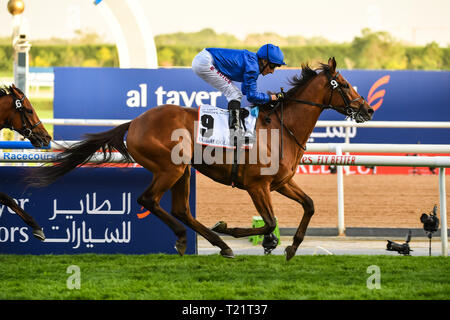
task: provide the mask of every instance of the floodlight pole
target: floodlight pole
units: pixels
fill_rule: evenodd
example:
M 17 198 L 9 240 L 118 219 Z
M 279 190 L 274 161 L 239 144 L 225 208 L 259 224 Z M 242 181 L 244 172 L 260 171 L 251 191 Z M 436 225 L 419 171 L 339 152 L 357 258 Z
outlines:
M 27 78 L 29 66 L 29 52 L 31 45 L 27 38 L 26 33 L 22 29 L 22 13 L 24 12 L 25 6 L 23 0 L 10 0 L 7 6 L 10 13 L 13 17 L 12 45 L 14 52 L 14 63 L 13 67 L 14 73 L 14 83 L 19 88 L 27 95 L 28 93 L 28 87 Z
M 25 34 L 20 34 L 13 40 L 14 54 L 14 81 L 18 88 L 19 88 L 28 96 L 28 84 L 29 60 L 29 52 L 31 45 L 27 39 Z

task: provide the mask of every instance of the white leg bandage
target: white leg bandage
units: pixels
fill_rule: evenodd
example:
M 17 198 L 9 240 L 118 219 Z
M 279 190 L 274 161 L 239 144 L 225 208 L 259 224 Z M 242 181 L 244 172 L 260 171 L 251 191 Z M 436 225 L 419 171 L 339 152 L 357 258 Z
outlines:
M 192 66 L 192 70 L 200 77 L 216 89 L 222 92 L 228 101 L 235 100 L 241 101 L 242 97 L 242 93 L 233 82 L 224 75 L 218 70 L 214 67 L 213 63 L 214 61 L 212 56 L 205 48 L 193 59 Z

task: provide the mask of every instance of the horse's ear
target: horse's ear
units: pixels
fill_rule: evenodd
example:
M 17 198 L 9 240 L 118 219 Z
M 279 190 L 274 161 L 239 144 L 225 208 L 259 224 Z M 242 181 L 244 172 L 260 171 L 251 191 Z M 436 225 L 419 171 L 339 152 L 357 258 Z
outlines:
M 14 84 L 11 84 L 10 89 L 11 93 L 14 93 L 12 94 L 17 95 L 18 89 Z
M 332 58 L 329 58 L 328 63 L 329 68 L 330 66 L 330 70 L 333 74 L 335 72 L 336 68 L 336 61 L 334 57 L 330 57 Z
M 10 89 L 10 91 L 16 95 L 16 96 L 20 96 L 22 93 L 24 96 L 24 92 L 23 94 L 22 90 L 15 86 L 15 84 L 11 84 Z

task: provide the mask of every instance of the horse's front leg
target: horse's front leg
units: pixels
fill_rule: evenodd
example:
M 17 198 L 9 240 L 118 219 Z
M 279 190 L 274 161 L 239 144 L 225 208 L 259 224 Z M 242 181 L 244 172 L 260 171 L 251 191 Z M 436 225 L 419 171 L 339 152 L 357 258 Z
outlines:
M 248 192 L 258 212 L 261 216 L 266 225 L 258 228 L 228 228 L 226 222 L 222 221 L 217 223 L 212 229 L 213 231 L 230 235 L 237 238 L 242 237 L 257 235 L 269 235 L 275 229 L 276 225 L 276 220 L 274 216 L 271 200 L 270 192 L 270 188 L 268 184 L 267 185 L 259 186 L 255 188 L 247 189 L 247 193 Z
M 312 199 L 303 192 L 294 181 L 292 178 L 289 182 L 277 190 L 279 193 L 301 204 L 304 210 L 304 214 L 302 218 L 299 226 L 294 236 L 293 241 L 293 245 L 286 247 L 285 251 L 287 260 L 290 260 L 295 254 L 299 245 L 300 245 L 304 238 L 310 220 L 314 213 L 314 205 Z
M 26 224 L 30 226 L 33 230 L 32 232 L 35 237 L 40 240 L 43 241 L 45 240 L 45 236 L 42 229 L 38 224 L 33 218 L 33 217 L 26 212 L 9 196 L 5 194 L 0 192 L 0 204 L 6 205 L 8 207 L 16 213 Z

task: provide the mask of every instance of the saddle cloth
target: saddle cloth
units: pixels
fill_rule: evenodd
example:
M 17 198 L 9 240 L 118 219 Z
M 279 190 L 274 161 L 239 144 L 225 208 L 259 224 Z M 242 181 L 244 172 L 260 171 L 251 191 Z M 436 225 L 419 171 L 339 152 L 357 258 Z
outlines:
M 234 148 L 232 141 L 230 141 L 230 131 L 228 121 L 230 111 L 209 105 L 203 105 L 199 107 L 199 113 L 197 136 L 197 143 L 217 147 Z M 243 124 L 243 128 L 245 131 L 244 137 L 253 137 L 255 134 L 255 127 L 259 111 L 258 107 L 247 107 L 241 107 L 241 114 L 249 114 L 244 119 Z M 241 145 L 244 148 L 252 149 L 253 145 L 253 142 Z

